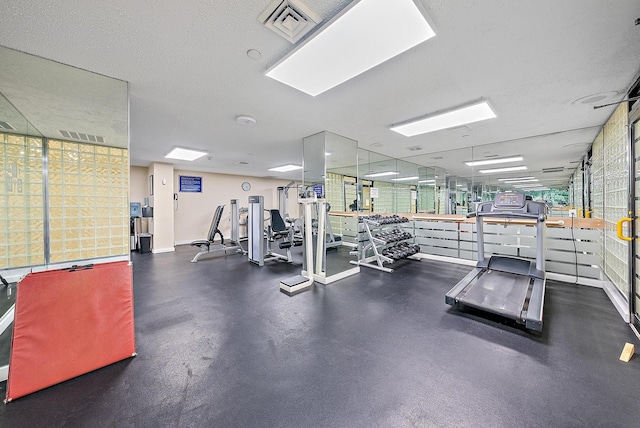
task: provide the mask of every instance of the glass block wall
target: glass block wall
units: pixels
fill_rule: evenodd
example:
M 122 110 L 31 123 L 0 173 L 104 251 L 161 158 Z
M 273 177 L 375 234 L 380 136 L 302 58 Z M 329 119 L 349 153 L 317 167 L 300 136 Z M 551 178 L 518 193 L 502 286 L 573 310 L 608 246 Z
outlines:
M 77 143 L 49 140 L 48 145 L 49 166 L 50 224 L 50 250 L 52 263 L 128 254 L 129 217 L 128 206 L 128 150 Z
M 329 203 L 332 211 L 345 211 L 344 187 L 343 180 L 343 176 L 339 174 L 326 172 L 325 181 L 326 185 L 325 194 L 327 203 Z
M 592 218 L 603 219 L 604 217 L 604 133 L 602 130 L 593 142 L 592 149 L 592 164 L 590 168 L 590 175 L 592 214 Z M 601 242 L 600 257 L 601 257 L 600 266 L 604 266 L 605 251 L 604 250 L 604 238 Z
M 393 190 L 394 184 L 380 181 L 373 183 L 373 188 L 378 188 L 378 197 L 373 200 L 373 212 L 382 214 L 386 213 L 390 214 L 395 213 L 394 188 Z
M 572 176 L 572 181 L 573 185 L 572 190 L 570 193 L 571 200 L 570 203 L 576 210 L 583 208 L 583 198 L 584 194 L 583 177 L 581 167 L 577 167 Z
M 395 184 L 394 187 L 395 211 L 393 212 L 400 213 L 412 213 L 411 185 L 401 184 Z
M 625 241 L 620 240 L 617 236 L 616 224 L 618 220 L 628 216 L 629 204 L 629 154 L 627 148 L 627 141 L 628 107 L 627 103 L 623 103 L 616 110 L 604 127 L 604 215 L 605 229 L 604 244 L 605 254 L 604 265 L 606 274 L 625 296 L 628 296 L 629 282 L 628 266 L 629 244 Z
M 0 269 L 15 268 L 112 256 L 128 255 L 129 250 L 128 170 L 128 150 L 123 149 L 5 134 L 0 134 L 0 239 Z M 49 246 L 50 261 L 46 260 L 45 236 L 48 232 Z M 48 206 L 49 229 L 45 227 L 45 206 Z M 46 186 L 48 190 L 47 202 L 44 197 Z M 45 166 L 44 159 L 48 159 L 48 170 Z
M 0 269 L 13 268 L 44 264 L 44 219 L 42 139 L 0 133 Z

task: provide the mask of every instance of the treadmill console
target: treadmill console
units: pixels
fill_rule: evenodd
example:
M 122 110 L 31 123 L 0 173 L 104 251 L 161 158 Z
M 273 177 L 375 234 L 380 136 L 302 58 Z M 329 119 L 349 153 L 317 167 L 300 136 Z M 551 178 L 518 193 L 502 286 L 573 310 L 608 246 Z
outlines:
M 494 200 L 493 204 L 495 208 L 500 209 L 505 209 L 524 208 L 526 199 L 524 193 L 516 193 L 510 192 L 508 193 L 497 193 Z
M 477 208 L 476 216 L 493 216 L 516 217 L 525 217 L 534 218 L 541 215 L 546 217 L 547 213 L 547 208 L 545 203 L 528 200 L 525 194 L 516 192 L 506 192 L 502 193 L 496 193 L 494 200 L 480 203 Z

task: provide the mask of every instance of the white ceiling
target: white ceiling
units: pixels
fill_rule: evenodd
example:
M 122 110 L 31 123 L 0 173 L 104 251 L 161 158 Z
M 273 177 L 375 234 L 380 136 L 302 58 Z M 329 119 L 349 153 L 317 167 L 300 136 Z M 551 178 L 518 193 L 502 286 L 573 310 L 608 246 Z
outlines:
M 263 76 L 265 70 L 292 49 L 292 45 L 256 20 L 272 0 L 240 1 L 235 0 L 193 1 L 67 0 L 63 2 L 4 0 L 0 20 L 1 45 L 130 82 L 131 164 L 144 166 L 160 160 L 176 145 L 208 150 L 210 156 L 192 163 L 176 163 L 176 168 L 256 176 L 274 176 L 267 168 L 301 161 L 303 137 L 327 130 L 357 141 L 360 147 L 427 166 L 438 165 L 459 176 L 472 175 L 462 162 L 494 155 L 523 155 L 532 175 L 544 168 L 564 166 L 567 170 L 552 177 L 566 182 L 575 166 L 615 107 L 594 110 L 593 105 L 621 100 L 640 70 L 640 27 L 633 24 L 640 15 L 640 3 L 636 0 L 605 2 L 598 0 L 545 0 L 530 2 L 507 0 L 419 0 L 434 26 L 438 36 L 315 98 Z M 389 130 L 392 124 L 482 98 L 488 99 L 499 117 L 462 128 L 407 138 Z M 303 0 L 325 22 L 347 5 L 349 0 Z M 237 115 L 250 115 L 257 119 L 256 126 L 243 126 L 234 121 Z M 601 100 L 584 103 L 576 100 L 603 93 Z M 263 54 L 257 61 L 246 56 L 250 48 Z M 286 178 L 300 178 L 298 172 L 276 176 Z M 406 148 L 421 145 L 422 150 L 415 152 Z

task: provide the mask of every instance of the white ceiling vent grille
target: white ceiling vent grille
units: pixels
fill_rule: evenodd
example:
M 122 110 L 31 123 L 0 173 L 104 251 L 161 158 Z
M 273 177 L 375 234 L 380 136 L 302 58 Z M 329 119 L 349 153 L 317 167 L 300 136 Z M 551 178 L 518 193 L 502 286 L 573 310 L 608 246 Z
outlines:
M 14 127 L 9 123 L 4 121 L 0 121 L 0 129 L 12 131 L 14 131 L 17 129 Z
M 321 22 L 322 18 L 298 0 L 274 0 L 257 19 L 268 28 L 286 39 L 291 43 L 295 43 L 299 40 Z
M 79 140 L 92 143 L 97 143 L 104 144 L 106 141 L 105 137 L 88 134 L 79 132 L 71 131 L 59 130 L 59 132 L 65 139 Z

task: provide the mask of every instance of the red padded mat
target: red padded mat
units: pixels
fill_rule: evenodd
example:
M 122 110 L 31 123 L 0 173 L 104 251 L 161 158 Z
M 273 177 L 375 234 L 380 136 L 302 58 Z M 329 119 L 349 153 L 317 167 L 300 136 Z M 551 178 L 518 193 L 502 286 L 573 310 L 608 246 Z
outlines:
M 132 268 L 128 261 L 94 265 L 89 268 L 66 269 L 28 274 L 17 286 L 15 313 L 7 390 L 7 402 L 135 355 L 132 277 Z

